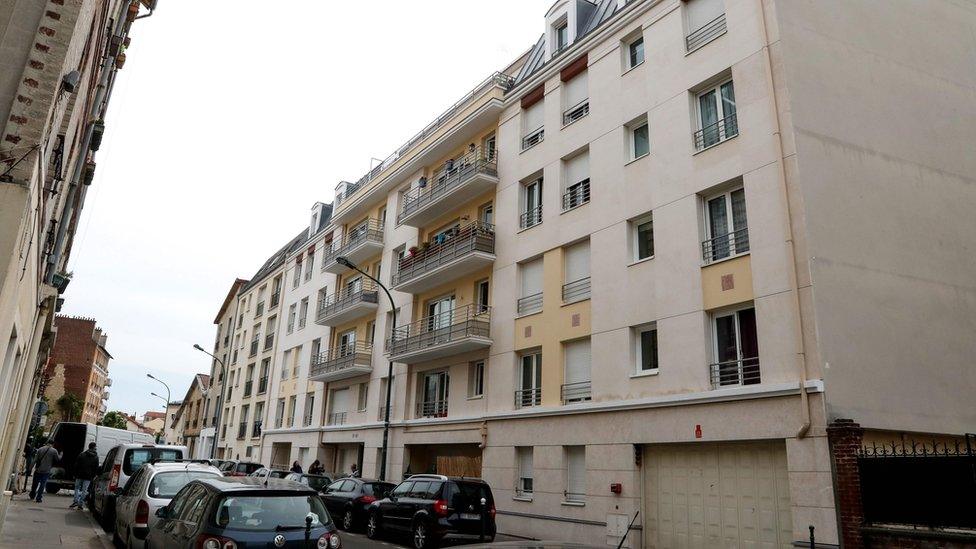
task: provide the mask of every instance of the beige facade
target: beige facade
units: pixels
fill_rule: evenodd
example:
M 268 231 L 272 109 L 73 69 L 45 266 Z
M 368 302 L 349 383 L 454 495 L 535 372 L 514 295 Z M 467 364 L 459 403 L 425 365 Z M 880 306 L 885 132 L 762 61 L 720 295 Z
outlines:
M 197 458 L 209 454 L 210 448 L 201 448 L 204 443 L 201 432 L 205 425 L 207 399 L 206 398 L 210 383 L 210 375 L 196 374 L 176 413 L 173 421 L 178 426 L 178 430 L 181 434 L 180 444 L 187 446 L 190 457 Z

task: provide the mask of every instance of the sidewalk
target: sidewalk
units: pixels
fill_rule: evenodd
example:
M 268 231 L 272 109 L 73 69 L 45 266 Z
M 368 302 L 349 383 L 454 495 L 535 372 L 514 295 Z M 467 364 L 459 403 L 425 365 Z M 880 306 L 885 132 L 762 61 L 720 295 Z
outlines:
M 95 524 L 88 511 L 80 511 L 68 508 L 72 501 L 71 491 L 63 490 L 57 495 L 45 494 L 43 500 L 40 504 L 27 499 L 27 494 L 15 495 L 8 510 L 0 539 L 0 549 L 45 548 L 58 548 L 68 546 L 90 549 L 108 549 L 112 547 L 110 536 L 104 533 L 99 526 Z

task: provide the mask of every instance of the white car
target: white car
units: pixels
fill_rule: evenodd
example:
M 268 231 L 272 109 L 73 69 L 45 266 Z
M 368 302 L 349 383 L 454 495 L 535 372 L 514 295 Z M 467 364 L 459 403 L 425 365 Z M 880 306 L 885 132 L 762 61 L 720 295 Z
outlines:
M 207 463 L 171 461 L 155 461 L 143 465 L 129 480 L 125 487 L 117 494 L 115 506 L 114 539 L 116 547 L 143 548 L 149 530 L 157 520 L 156 513 L 158 509 L 167 505 L 176 493 L 192 480 L 210 477 L 223 477 L 219 469 Z
M 89 490 L 89 507 L 93 516 L 107 531 L 114 523 L 114 512 L 116 493 L 125 486 L 130 477 L 145 463 L 155 460 L 181 460 L 188 457 L 188 450 L 186 446 L 127 443 L 115 446 L 108 452 L 98 475 L 92 480 Z

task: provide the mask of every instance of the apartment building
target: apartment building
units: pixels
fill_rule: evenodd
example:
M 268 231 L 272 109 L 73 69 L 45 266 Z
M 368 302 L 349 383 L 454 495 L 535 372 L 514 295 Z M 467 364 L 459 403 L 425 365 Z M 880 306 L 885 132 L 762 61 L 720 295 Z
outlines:
M 54 314 L 59 310 L 61 297 L 70 282 L 68 263 L 80 212 L 95 173 L 95 158 L 105 126 L 107 105 L 116 71 L 124 65 L 130 27 L 140 11 L 139 4 L 123 0 L 33 1 L 13 0 L 0 4 L 0 139 L 0 334 L 0 379 L 4 380 L 0 393 L 0 478 L 10 478 L 32 422 L 31 411 L 38 395 L 40 375 L 54 341 Z M 0 520 L 4 516 L 9 495 L 0 496 Z
M 202 431 L 207 413 L 206 409 L 207 401 L 206 396 L 210 383 L 210 376 L 205 374 L 196 374 L 183 399 L 180 406 L 177 410 L 173 422 L 178 425 L 181 433 L 181 439 L 180 443 L 187 446 L 190 457 L 194 459 L 205 459 L 210 457 L 210 449 L 209 440 L 202 436 Z
M 218 448 L 214 441 L 220 431 L 227 431 L 223 426 L 218 429 L 218 423 L 222 421 L 221 411 L 225 400 L 223 396 L 225 389 L 224 379 L 233 356 L 234 347 L 234 328 L 238 315 L 238 303 L 237 296 L 241 289 L 249 281 L 238 278 L 231 285 L 214 320 L 214 324 L 217 328 L 214 343 L 213 352 L 209 353 L 212 357 L 210 376 L 210 386 L 205 396 L 203 426 L 200 437 L 208 440 L 211 447 L 212 457 L 219 457 L 223 456 L 223 447 Z M 211 457 L 209 452 L 206 457 Z
M 108 373 L 108 364 L 111 357 L 106 348 L 107 336 L 92 318 L 57 315 L 55 319 L 57 338 L 49 360 L 43 369 L 42 395 L 53 409 L 47 420 L 48 426 L 59 420 L 92 423 L 99 422 L 106 411 L 105 401 L 109 398 L 109 388 L 112 382 Z M 67 396 L 76 399 L 81 407 L 76 416 L 67 401 L 62 399 Z

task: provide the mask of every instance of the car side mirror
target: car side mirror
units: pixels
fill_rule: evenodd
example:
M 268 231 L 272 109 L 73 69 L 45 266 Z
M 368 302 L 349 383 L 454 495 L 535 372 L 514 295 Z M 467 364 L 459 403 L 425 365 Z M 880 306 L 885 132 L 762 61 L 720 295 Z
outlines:
M 155 516 L 159 518 L 165 519 L 168 518 L 169 513 L 168 509 L 168 505 L 160 508 L 155 512 Z

